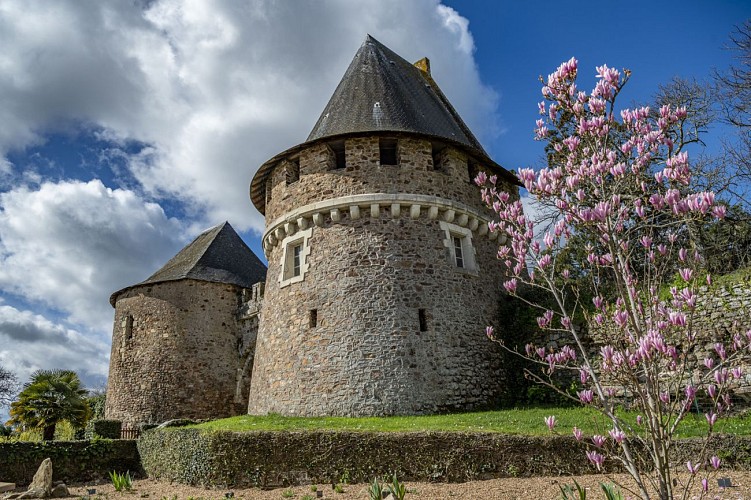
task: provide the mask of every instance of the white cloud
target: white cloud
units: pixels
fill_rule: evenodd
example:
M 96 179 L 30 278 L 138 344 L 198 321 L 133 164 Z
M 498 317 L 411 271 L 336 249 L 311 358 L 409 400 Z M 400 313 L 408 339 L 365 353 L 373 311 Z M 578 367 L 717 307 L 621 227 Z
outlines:
M 26 382 L 34 371 L 41 369 L 75 369 L 84 382 L 90 387 L 99 386 L 106 377 L 108 370 L 109 344 L 105 341 L 94 339 L 75 330 L 55 323 L 44 317 L 27 310 L 20 310 L 0 303 L 0 366 L 16 374 L 21 382 Z
M 46 131 L 87 124 L 103 129 L 103 135 L 119 140 L 134 139 L 152 146 L 131 158 L 132 171 L 150 195 L 178 198 L 208 225 L 228 218 L 237 229 L 262 228 L 263 222 L 248 201 L 248 185 L 256 168 L 271 156 L 304 140 L 367 32 L 410 60 L 431 57 L 434 76 L 460 113 L 481 139 L 497 133 L 497 94 L 482 84 L 473 57 L 474 44 L 466 18 L 435 0 L 382 0 L 310 2 L 160 0 L 145 4 L 112 0 L 98 2 L 9 0 L 0 5 L 0 92 L 7 104 L 0 108 L 0 158 L 13 148 L 22 148 L 43 141 Z
M 107 298 L 113 291 L 144 279 L 174 255 L 184 243 L 182 225 L 174 219 L 168 219 L 159 205 L 147 202 L 131 191 L 106 188 L 98 179 L 89 182 L 71 181 L 56 183 L 47 182 L 33 190 L 22 186 L 0 195 L 0 287 L 4 290 L 63 312 L 71 322 L 104 332 L 110 331 L 113 312 Z

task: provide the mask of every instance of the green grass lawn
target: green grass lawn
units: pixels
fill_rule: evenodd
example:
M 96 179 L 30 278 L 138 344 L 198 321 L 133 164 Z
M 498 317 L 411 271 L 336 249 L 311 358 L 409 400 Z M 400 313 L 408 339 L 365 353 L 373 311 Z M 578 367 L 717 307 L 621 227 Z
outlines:
M 556 433 L 570 435 L 574 424 L 588 434 L 605 434 L 610 427 L 600 415 L 590 409 L 573 407 L 569 408 L 530 408 L 428 416 L 392 417 L 365 417 L 359 418 L 337 417 L 317 417 L 313 418 L 270 416 L 251 416 L 247 415 L 212 421 L 194 426 L 205 430 L 251 431 L 292 431 L 315 430 L 377 432 L 403 432 L 432 431 L 465 432 L 494 432 L 519 435 L 548 435 L 549 431 L 544 423 L 544 416 L 555 415 L 557 419 Z M 716 432 L 743 435 L 751 435 L 751 418 L 734 417 L 722 420 L 716 427 Z M 680 437 L 703 436 L 707 430 L 707 424 L 704 416 L 691 414 L 683 421 L 679 430 Z M 626 414 L 629 420 L 635 421 L 636 414 Z

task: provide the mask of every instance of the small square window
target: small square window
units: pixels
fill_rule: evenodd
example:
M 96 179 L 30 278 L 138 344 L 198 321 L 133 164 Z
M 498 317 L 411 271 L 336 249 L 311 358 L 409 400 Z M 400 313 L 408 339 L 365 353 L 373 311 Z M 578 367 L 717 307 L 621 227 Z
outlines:
M 394 139 L 380 139 L 379 142 L 380 164 L 385 165 L 393 166 L 398 165 L 397 152 L 397 141 Z
M 309 327 L 312 328 L 316 328 L 318 325 L 318 314 L 317 309 L 311 309 L 309 312 Z
M 418 309 L 419 331 L 421 332 L 425 332 L 428 330 L 427 319 L 426 310 L 424 309 Z

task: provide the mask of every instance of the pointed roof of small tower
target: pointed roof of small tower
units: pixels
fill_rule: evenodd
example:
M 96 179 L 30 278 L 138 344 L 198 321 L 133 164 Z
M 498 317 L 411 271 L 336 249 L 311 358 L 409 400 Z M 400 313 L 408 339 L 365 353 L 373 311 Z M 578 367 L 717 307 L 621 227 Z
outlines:
M 342 79 L 307 139 L 309 141 L 351 133 L 383 131 L 417 133 L 457 142 L 487 157 L 481 145 L 446 98 L 430 75 L 427 59 L 421 69 L 401 57 L 368 34 L 365 40 L 355 55 Z
M 117 291 L 109 298 L 113 307 L 118 296 L 125 291 L 136 286 L 186 279 L 232 284 L 247 288 L 265 279 L 266 267 L 243 241 L 227 221 L 203 232 L 179 252 L 161 268 L 144 281 Z

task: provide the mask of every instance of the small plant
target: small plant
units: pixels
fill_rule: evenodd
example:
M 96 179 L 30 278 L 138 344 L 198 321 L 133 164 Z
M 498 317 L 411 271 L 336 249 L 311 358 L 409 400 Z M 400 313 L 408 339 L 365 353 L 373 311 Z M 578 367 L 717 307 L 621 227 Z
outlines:
M 334 485 L 334 491 L 339 494 L 344 493 L 344 488 L 342 484 L 341 483 Z
M 587 496 L 587 490 L 577 483 L 574 479 L 574 487 L 568 484 L 562 485 L 564 486 L 559 485 L 559 489 L 561 490 L 561 495 L 562 500 L 586 500 Z
M 348 469 L 345 469 L 345 470 L 341 476 L 340 479 L 339 483 L 344 484 L 349 484 L 350 479 L 350 475 Z
M 287 489 L 289 490 L 284 490 L 282 493 L 282 497 L 285 498 L 291 498 L 295 496 L 295 493 L 291 490 Z
M 392 477 L 392 482 L 389 484 L 387 484 L 387 491 L 393 496 L 395 500 L 404 500 L 406 493 L 406 486 L 398 480 L 396 473 L 394 473 Z
M 312 492 L 316 492 L 317 490 L 317 485 L 314 484 L 310 486 L 310 491 Z
M 370 500 L 381 500 L 383 497 L 383 488 L 378 479 L 379 478 L 374 478 L 367 491 L 369 496 Z
M 114 487 L 117 492 L 126 491 L 132 490 L 132 479 L 128 471 L 124 474 L 120 474 L 115 471 L 111 471 L 109 474 L 111 480 Z
M 311 495 L 307 495 L 307 494 L 302 497 L 302 500 L 312 500 L 315 498 Z
M 615 484 L 609 483 L 600 483 L 600 486 L 604 493 L 607 500 L 624 500 L 624 496 L 620 490 Z

